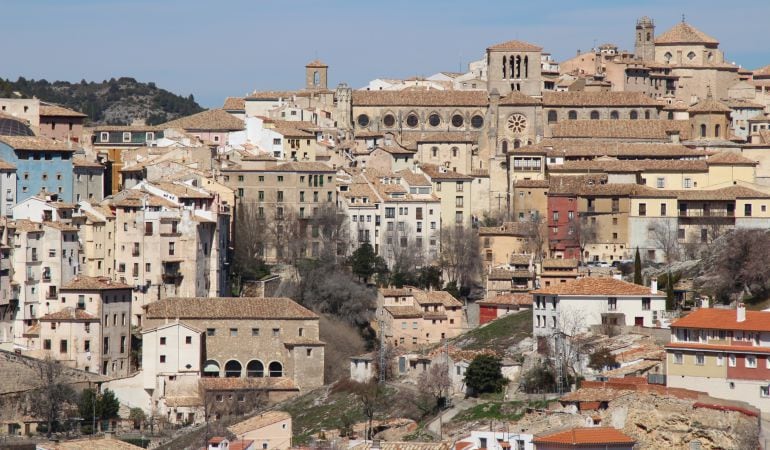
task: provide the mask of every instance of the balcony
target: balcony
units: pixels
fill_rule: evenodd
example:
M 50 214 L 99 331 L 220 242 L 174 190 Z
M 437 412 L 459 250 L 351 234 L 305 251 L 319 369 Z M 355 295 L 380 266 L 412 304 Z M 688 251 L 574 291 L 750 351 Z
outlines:
M 678 209 L 678 216 L 681 218 L 735 218 L 734 210 L 723 210 L 701 209 Z

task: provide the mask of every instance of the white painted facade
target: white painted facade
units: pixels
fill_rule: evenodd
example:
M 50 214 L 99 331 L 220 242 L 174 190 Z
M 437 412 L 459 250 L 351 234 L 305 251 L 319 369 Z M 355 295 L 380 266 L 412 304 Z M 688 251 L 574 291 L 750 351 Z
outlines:
M 456 441 L 455 448 L 459 448 L 459 443 L 470 443 L 470 447 L 464 447 L 464 450 L 478 450 L 482 449 L 493 450 L 535 450 L 533 442 L 533 435 L 525 433 L 516 433 L 500 431 L 471 431 L 471 436 Z M 508 443 L 507 448 L 502 445 L 503 443 Z
M 247 117 L 245 122 L 246 128 L 246 141 L 258 147 L 260 151 L 269 153 L 279 159 L 285 159 L 283 143 L 285 137 L 273 129 L 266 128 L 264 125 L 264 119 L 260 117 Z

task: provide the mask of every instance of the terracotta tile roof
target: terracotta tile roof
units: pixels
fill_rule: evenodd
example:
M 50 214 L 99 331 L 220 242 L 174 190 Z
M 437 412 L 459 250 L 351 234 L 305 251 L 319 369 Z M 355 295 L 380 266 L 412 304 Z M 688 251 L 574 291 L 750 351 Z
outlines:
M 197 188 L 187 185 L 183 183 L 167 182 L 158 181 L 151 184 L 177 197 L 183 199 L 208 199 L 212 198 L 212 195 Z
M 472 180 L 472 177 L 447 169 L 438 167 L 440 166 L 429 164 L 422 164 L 420 167 L 423 172 L 429 177 L 433 180 L 447 180 L 464 181 L 468 181 Z
M 684 22 L 680 22 L 664 33 L 655 38 L 654 43 L 656 44 L 704 44 L 715 45 L 719 43 L 716 39 L 704 33 L 691 25 Z
M 751 165 L 755 166 L 759 163 L 742 155 L 737 153 L 727 152 L 722 152 L 708 157 L 707 162 L 710 165 L 714 164 L 737 165 Z
M 245 109 L 245 97 L 227 97 L 224 102 L 222 109 L 225 110 L 240 111 Z
M 770 194 L 768 194 L 745 187 L 735 185 L 720 189 L 668 191 L 680 200 L 711 200 L 715 201 L 724 200 L 734 200 L 740 198 L 770 198 Z
M 554 295 L 587 296 L 664 296 L 661 292 L 653 294 L 650 288 L 608 277 L 586 277 L 539 289 L 532 292 L 534 294 Z
M 542 260 L 542 265 L 544 269 L 549 268 L 578 268 L 578 260 L 574 259 L 550 258 L 546 258 Z
M 285 100 L 290 99 L 298 93 L 295 91 L 255 91 L 250 94 L 244 99 L 245 101 L 276 100 L 281 99 Z
M 145 203 L 149 206 L 157 207 L 178 208 L 179 205 L 161 197 L 153 194 L 148 193 L 138 189 L 127 189 L 116 194 L 109 202 L 115 207 L 128 208 L 141 208 Z
M 98 322 L 99 318 L 83 310 L 70 307 L 67 307 L 57 312 L 50 313 L 43 316 L 38 320 L 42 321 L 81 321 Z
M 160 125 L 164 128 L 180 128 L 186 130 L 225 131 L 239 131 L 245 128 L 244 122 L 231 114 L 221 109 L 211 109 L 195 114 L 170 121 Z
M 519 293 L 517 294 L 505 294 L 486 298 L 483 300 L 475 302 L 480 305 L 501 306 L 532 306 L 532 294 L 525 294 Z
M 688 108 L 688 113 L 728 113 L 732 112 L 732 109 L 723 103 L 711 97 L 708 97 L 695 104 Z
M 380 149 L 390 154 L 397 155 L 408 155 L 415 154 L 416 152 L 400 145 L 395 142 L 389 145 L 380 145 L 376 146 L 374 150 Z
M 510 281 L 514 274 L 515 270 L 510 270 L 503 268 L 494 268 L 490 270 L 487 276 L 487 280 L 506 280 Z M 528 273 L 530 272 L 525 271 L 527 274 L 532 275 Z
M 290 390 L 294 391 L 299 389 L 292 379 L 284 377 L 243 378 L 232 378 L 204 377 L 199 380 L 199 384 L 205 391 L 221 391 L 244 390 Z
M 202 406 L 203 402 L 199 396 L 178 396 L 176 397 L 166 397 L 165 402 L 167 406 L 174 407 L 189 407 Z
M 549 196 L 566 194 L 572 196 L 573 196 L 585 186 L 590 185 L 602 184 L 607 182 L 607 174 L 592 174 L 590 175 L 566 176 L 552 176 L 548 179 L 550 181 L 548 194 Z
M 607 158 L 603 159 L 568 161 L 559 166 L 548 167 L 550 172 L 592 171 L 600 171 L 610 173 L 624 172 L 665 171 L 690 172 L 708 172 L 708 165 L 706 160 L 653 159 L 637 160 L 620 160 Z
M 412 132 L 406 131 L 402 133 L 402 140 L 407 141 L 421 143 L 473 143 L 477 142 L 480 134 L 479 132 L 435 131 L 437 132 Z
M 707 151 L 694 149 L 679 144 L 665 143 L 628 142 L 596 140 L 546 139 L 533 146 L 527 146 L 520 150 L 528 150 L 542 149 L 550 157 L 563 157 L 569 159 L 609 156 L 621 158 L 626 157 L 637 158 L 644 157 L 653 159 L 674 158 L 682 157 L 693 158 L 706 157 Z
M 629 92 L 607 91 L 592 92 L 582 91 L 567 91 L 563 92 L 543 92 L 543 107 L 566 106 L 584 107 L 591 106 L 601 107 L 605 106 L 626 107 L 658 107 L 663 105 L 642 92 Z
M 552 126 L 552 133 L 555 138 L 594 138 L 639 140 L 648 139 L 667 140 L 670 132 L 678 130 L 681 139 L 690 139 L 690 124 L 688 120 L 572 120 L 558 122 Z
M 12 164 L 0 159 L 0 170 L 7 171 L 13 171 L 17 168 Z
M 513 183 L 515 187 L 528 188 L 549 188 L 549 180 L 517 180 Z
M 529 52 L 542 52 L 542 47 L 524 41 L 518 40 L 511 40 L 505 42 L 499 43 L 491 46 L 486 49 L 489 51 L 506 51 Z
M 511 254 L 508 262 L 512 265 L 523 265 L 528 266 L 532 260 L 532 256 L 528 254 Z
M 462 307 L 463 303 L 453 297 L 449 292 L 443 291 L 431 291 L 415 290 L 413 294 L 416 301 L 419 305 L 434 304 L 441 304 L 445 307 Z
M 42 136 L 6 136 L 2 135 L 0 138 L 0 142 L 4 143 L 15 149 L 35 151 L 57 151 L 70 152 L 74 151 L 73 146 L 66 142 L 58 141 Z
M 307 64 L 306 67 L 313 68 L 326 68 L 329 66 L 322 61 L 317 59 L 316 59 Z
M 635 441 L 630 437 L 615 428 L 594 427 L 590 428 L 574 428 L 570 430 L 542 435 L 534 438 L 533 443 L 538 444 L 570 445 L 574 447 L 593 447 L 597 445 L 624 444 L 634 445 Z
M 64 117 L 80 117 L 84 118 L 88 115 L 63 107 L 57 105 L 49 104 L 41 104 L 39 110 L 39 116 Z
M 488 97 L 486 91 L 460 91 L 450 90 L 446 91 L 436 90 L 403 90 L 399 91 L 353 91 L 352 100 L 353 106 L 417 106 L 421 107 L 436 106 L 471 106 L 484 107 L 488 105 Z
M 752 109 L 764 109 L 764 105 L 744 99 L 734 99 L 730 98 L 723 101 L 723 103 L 733 109 L 745 108 Z
M 75 226 L 61 222 L 46 221 L 42 223 L 44 227 L 51 228 L 64 232 L 76 232 L 80 230 Z
M 421 186 L 423 187 L 432 185 L 430 181 L 428 180 L 424 174 L 412 172 L 411 170 L 405 169 L 395 173 L 398 175 L 411 187 L 416 187 Z
M 492 227 L 479 227 L 479 236 L 526 236 L 528 233 L 528 228 L 526 222 L 505 222 L 502 226 Z
M 231 450 L 246 450 L 251 448 L 255 448 L 253 447 L 254 441 L 252 440 L 237 440 L 229 442 L 229 446 L 228 449 Z
M 146 318 L 153 319 L 173 318 L 188 319 L 198 318 L 205 319 L 317 319 L 318 315 L 288 298 L 282 297 L 269 298 L 253 297 L 214 297 L 210 298 L 196 297 L 189 298 L 168 298 L 153 303 L 146 306 Z
M 715 345 L 702 343 L 688 342 L 672 342 L 665 345 L 665 348 L 674 350 L 678 349 L 707 350 L 721 352 L 729 352 L 770 355 L 770 348 L 746 345 Z M 708 325 L 710 326 L 699 328 L 720 329 L 725 329 L 730 330 L 734 328 L 724 328 Z M 752 329 L 747 331 L 756 331 Z M 761 331 L 766 331 L 766 329 L 762 329 Z
M 61 290 L 108 290 L 131 289 L 132 287 L 126 284 L 114 281 L 107 277 L 90 277 L 81 275 L 77 275 L 67 283 L 61 286 Z
M 267 172 L 335 172 L 335 169 L 323 163 L 317 162 L 288 162 L 286 163 L 264 169 Z
M 412 289 L 408 288 L 380 288 L 379 291 L 383 296 L 388 297 L 401 297 L 412 296 Z
M 677 320 L 671 324 L 672 327 L 699 328 L 726 330 L 763 331 L 770 331 L 770 312 L 762 311 L 746 311 L 746 319 L 742 322 L 737 322 L 737 311 L 733 309 L 703 308 L 690 313 L 684 317 Z
M 541 101 L 532 97 L 526 95 L 516 91 L 513 91 L 501 99 L 500 100 L 499 104 L 508 106 L 515 105 L 540 105 Z
M 420 318 L 424 315 L 422 311 L 416 307 L 412 306 L 384 306 L 383 308 L 391 314 L 395 318 Z
M 91 450 L 95 449 L 104 450 L 140 450 L 141 447 L 113 438 L 99 438 L 97 439 L 84 439 L 52 443 L 45 442 L 36 444 L 36 448 L 42 450 Z
M 90 161 L 83 158 L 76 157 L 72 159 L 74 167 L 78 167 L 97 168 L 104 169 L 104 167 L 101 163 L 94 161 Z
M 752 72 L 755 77 L 760 76 L 760 77 L 765 76 L 770 76 L 770 65 L 768 65 L 757 69 Z
M 453 450 L 450 442 L 408 442 L 384 441 L 379 444 L 379 450 Z M 350 450 L 374 450 L 371 441 L 366 441 L 348 448 Z
M 292 418 L 290 414 L 282 411 L 268 411 L 245 420 L 228 427 L 228 431 L 237 436 L 243 435 L 249 432 L 254 431 L 279 422 L 287 420 L 291 421 Z

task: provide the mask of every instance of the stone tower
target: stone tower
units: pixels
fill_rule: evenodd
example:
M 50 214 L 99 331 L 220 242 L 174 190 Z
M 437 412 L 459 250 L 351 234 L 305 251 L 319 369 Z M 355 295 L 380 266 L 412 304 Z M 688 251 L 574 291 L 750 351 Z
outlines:
M 516 91 L 528 96 L 538 96 L 542 95 L 541 47 L 522 41 L 514 40 L 491 46 L 487 50 L 487 86 L 489 93 L 495 88 L 502 98 L 512 91 Z
M 340 83 L 337 87 L 335 92 L 336 106 L 336 127 L 341 130 L 347 132 L 352 132 L 352 90 L 346 83 Z
M 637 20 L 636 26 L 635 47 L 635 56 L 643 61 L 654 62 L 655 54 L 655 46 L 654 41 L 655 37 L 654 30 L 655 27 L 652 19 L 646 16 L 645 16 Z
M 319 60 L 313 60 L 305 66 L 306 70 L 306 89 L 311 90 L 327 90 L 327 79 L 328 65 Z

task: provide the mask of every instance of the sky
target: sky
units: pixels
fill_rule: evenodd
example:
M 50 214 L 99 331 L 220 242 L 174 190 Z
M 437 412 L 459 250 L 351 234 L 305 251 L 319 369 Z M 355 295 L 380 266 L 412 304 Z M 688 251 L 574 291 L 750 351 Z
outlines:
M 502 0 L 387 0 L 2 0 L 0 20 L 4 33 L 0 77 L 75 81 L 130 76 L 185 96 L 192 93 L 204 107 L 219 107 L 226 96 L 242 96 L 254 90 L 300 89 L 304 84 L 304 65 L 317 57 L 329 65 L 329 87 L 345 82 L 356 89 L 379 77 L 399 78 L 467 69 L 467 62 L 483 57 L 486 46 L 516 38 L 542 46 L 559 62 L 607 41 L 633 51 L 635 19 L 645 15 L 653 17 L 659 35 L 683 19 L 718 40 L 727 60 L 751 69 L 770 64 L 770 45 L 766 29 L 770 8 L 768 0 L 746 0 L 734 3 L 722 0 L 560 0 L 538 1 Z

